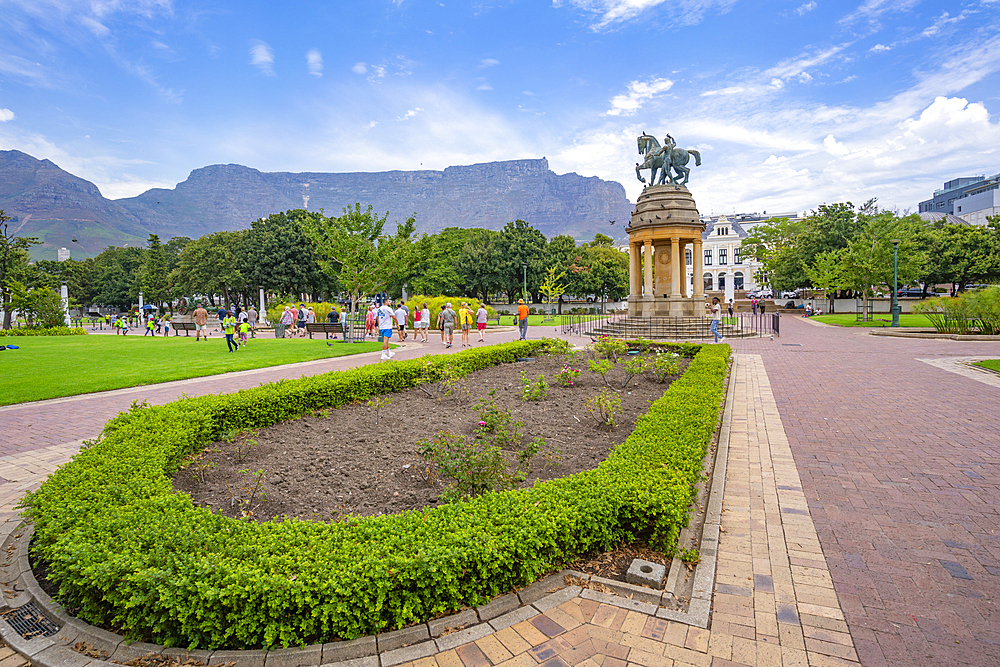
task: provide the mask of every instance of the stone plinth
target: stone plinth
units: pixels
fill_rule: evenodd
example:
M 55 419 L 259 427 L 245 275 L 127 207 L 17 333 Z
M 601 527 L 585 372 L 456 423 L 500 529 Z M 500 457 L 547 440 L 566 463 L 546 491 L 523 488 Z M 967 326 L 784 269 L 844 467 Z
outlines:
M 689 317 L 703 314 L 702 252 L 702 236 L 705 226 L 701 221 L 693 198 L 686 187 L 672 185 L 648 186 L 639 197 L 628 229 L 630 248 L 630 282 L 629 315 L 633 317 Z M 693 294 L 689 296 L 686 281 L 686 251 L 692 252 L 694 281 Z

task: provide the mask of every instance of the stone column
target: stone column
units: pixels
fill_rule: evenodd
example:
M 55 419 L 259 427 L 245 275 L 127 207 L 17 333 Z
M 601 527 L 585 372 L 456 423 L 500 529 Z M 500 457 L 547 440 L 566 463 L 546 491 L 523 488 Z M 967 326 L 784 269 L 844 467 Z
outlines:
M 629 245 L 629 251 L 630 295 L 637 298 L 641 293 L 641 244 L 633 242 Z
M 644 257 L 644 296 L 651 298 L 654 296 L 653 283 L 653 247 L 651 239 L 647 239 L 644 243 L 645 256 Z
M 671 237 L 671 276 L 670 291 L 671 297 L 677 298 L 681 296 L 679 285 L 680 285 L 680 277 L 682 274 L 682 266 L 679 258 L 680 244 L 680 237 Z
M 702 240 L 700 237 L 693 240 L 693 294 L 696 299 L 704 297 L 703 268 L 703 259 Z

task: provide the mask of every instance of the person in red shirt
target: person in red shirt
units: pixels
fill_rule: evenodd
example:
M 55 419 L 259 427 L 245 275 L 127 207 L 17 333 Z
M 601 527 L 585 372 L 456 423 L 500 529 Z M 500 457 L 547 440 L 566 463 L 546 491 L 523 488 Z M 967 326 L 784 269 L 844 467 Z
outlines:
M 523 299 L 519 299 L 518 303 L 519 303 L 517 311 L 518 315 L 518 323 L 520 334 L 519 340 L 526 340 L 527 338 L 528 314 L 529 310 Z

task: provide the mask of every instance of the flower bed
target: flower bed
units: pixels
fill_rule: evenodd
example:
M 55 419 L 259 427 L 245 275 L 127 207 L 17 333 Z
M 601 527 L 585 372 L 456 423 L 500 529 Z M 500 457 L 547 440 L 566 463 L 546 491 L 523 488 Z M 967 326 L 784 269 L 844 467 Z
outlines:
M 325 524 L 296 521 L 253 523 L 227 518 L 193 506 L 188 496 L 172 492 L 170 475 L 182 457 L 233 429 L 266 426 L 327 406 L 336 406 L 414 385 L 423 373 L 424 360 L 385 364 L 266 385 L 232 394 L 185 399 L 154 408 L 137 407 L 108 422 L 101 438 L 60 469 L 22 503 L 35 525 L 34 553 L 48 562 L 50 579 L 59 583 L 61 600 L 85 620 L 122 629 L 132 637 L 192 648 L 240 648 L 298 645 L 362 636 L 420 621 L 466 606 L 482 604 L 496 595 L 528 583 L 554 565 L 591 550 L 616 546 L 628 536 L 647 531 L 664 546 L 676 540 L 718 417 L 729 353 L 729 346 L 703 346 L 684 373 L 638 422 L 632 435 L 594 470 L 541 483 L 529 489 L 494 493 L 432 509 Z M 450 362 L 468 370 L 511 361 L 540 350 L 546 342 L 528 341 L 475 349 L 447 357 L 429 357 L 434 364 Z

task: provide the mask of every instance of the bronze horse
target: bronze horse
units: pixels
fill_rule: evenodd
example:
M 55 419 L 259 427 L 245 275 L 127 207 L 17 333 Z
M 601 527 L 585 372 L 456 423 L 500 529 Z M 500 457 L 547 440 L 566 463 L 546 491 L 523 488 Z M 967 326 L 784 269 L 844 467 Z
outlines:
M 687 165 L 692 154 L 696 158 L 695 166 L 701 166 L 701 157 L 699 151 L 692 149 L 677 148 L 673 138 L 668 134 L 665 139 L 665 146 L 661 146 L 654 136 L 644 133 L 637 140 L 639 154 L 645 156 L 644 164 L 636 164 L 636 170 L 637 178 L 645 184 L 646 180 L 640 175 L 640 170 L 647 169 L 651 170 L 649 185 L 663 185 L 669 177 L 671 184 L 678 185 L 687 185 L 691 169 Z M 671 168 L 676 172 L 676 176 L 670 176 Z M 658 182 L 656 176 L 657 170 L 661 170 Z

